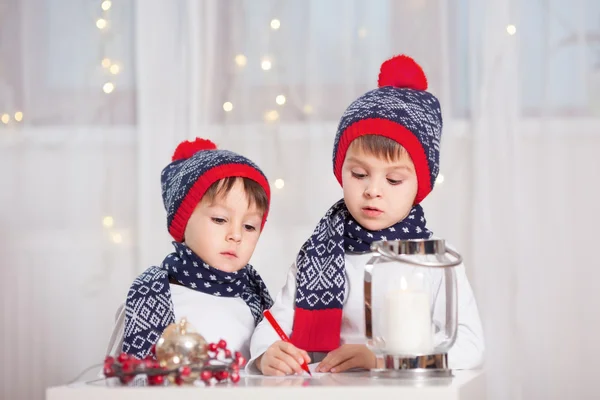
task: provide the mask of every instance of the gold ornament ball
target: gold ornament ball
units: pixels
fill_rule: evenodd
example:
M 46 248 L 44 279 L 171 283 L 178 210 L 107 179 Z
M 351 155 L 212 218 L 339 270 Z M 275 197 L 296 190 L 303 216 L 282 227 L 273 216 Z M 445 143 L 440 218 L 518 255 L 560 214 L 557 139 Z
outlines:
M 166 328 L 156 344 L 156 357 L 162 367 L 171 370 L 179 368 L 186 365 L 194 364 L 198 364 L 202 365 L 209 357 L 208 355 L 207 342 L 204 337 L 195 331 L 184 317 L 177 323 L 171 324 Z M 199 373 L 193 371 L 190 376 L 184 378 L 184 382 L 191 382 L 198 378 Z M 168 378 L 173 381 L 174 377 Z

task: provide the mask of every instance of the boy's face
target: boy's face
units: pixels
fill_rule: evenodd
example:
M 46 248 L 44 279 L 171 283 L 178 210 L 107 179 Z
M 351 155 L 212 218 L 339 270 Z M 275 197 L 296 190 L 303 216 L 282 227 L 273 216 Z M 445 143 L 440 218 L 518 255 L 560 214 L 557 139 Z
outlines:
M 342 176 L 344 200 L 349 211 L 361 226 L 372 231 L 385 229 L 397 223 L 405 218 L 412 208 L 417 193 L 418 183 L 414 165 L 409 155 L 405 152 L 398 160 L 390 161 L 375 156 L 365 152 L 358 146 L 349 146 L 342 169 Z
M 211 266 L 226 272 L 238 271 L 247 264 L 253 253 L 259 237 L 263 213 L 254 206 L 250 206 L 242 180 L 238 180 L 226 195 L 218 195 L 212 203 L 205 198 L 199 203 L 189 219 L 185 232 L 185 243 L 205 262 Z

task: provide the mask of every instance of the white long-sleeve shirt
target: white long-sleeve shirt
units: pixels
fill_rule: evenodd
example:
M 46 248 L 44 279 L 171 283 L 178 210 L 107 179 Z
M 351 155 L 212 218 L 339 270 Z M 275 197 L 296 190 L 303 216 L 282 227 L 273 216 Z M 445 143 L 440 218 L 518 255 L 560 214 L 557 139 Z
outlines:
M 209 343 L 224 339 L 232 351 L 240 351 L 248 360 L 250 340 L 254 329 L 254 318 L 247 304 L 239 297 L 220 297 L 204 293 L 176 284 L 170 284 L 175 316 L 175 322 L 184 317 Z M 108 354 L 117 355 L 121 352 L 124 334 L 124 327 L 125 307 L 121 306 L 118 310 L 116 324 L 109 345 Z
M 466 275 L 464 266 L 461 264 L 455 268 L 458 293 L 458 325 L 456 342 L 450 350 L 448 355 L 450 368 L 457 369 L 471 369 L 479 367 L 483 363 L 484 347 L 483 330 L 474 296 Z M 373 254 L 356 254 L 346 253 L 345 258 L 346 282 L 346 299 L 343 307 L 340 339 L 340 344 L 365 343 L 364 288 L 364 274 L 365 266 Z M 271 310 L 272 314 L 287 335 L 291 335 L 294 317 L 296 290 L 296 277 L 297 269 L 294 262 L 288 273 L 286 284 L 278 294 Z M 250 349 L 251 357 L 246 368 L 247 373 L 259 373 L 258 369 L 255 364 L 256 359 L 266 351 L 269 346 L 280 339 L 268 322 L 264 318 L 256 328 L 252 337 Z M 446 306 L 445 301 L 445 285 L 440 284 L 443 278 L 442 269 L 431 271 L 433 284 L 435 291 L 432 295 L 433 313 L 433 319 L 439 321 L 445 321 Z

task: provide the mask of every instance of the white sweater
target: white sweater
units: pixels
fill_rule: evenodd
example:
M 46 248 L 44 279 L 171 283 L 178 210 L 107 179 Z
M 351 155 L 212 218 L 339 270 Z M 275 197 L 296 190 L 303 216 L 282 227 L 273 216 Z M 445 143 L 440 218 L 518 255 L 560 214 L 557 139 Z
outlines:
M 484 347 L 483 330 L 474 296 L 466 275 L 464 266 L 462 264 L 455 268 L 457 277 L 458 297 L 458 329 L 456 342 L 449 352 L 449 366 L 454 369 L 472 369 L 480 366 L 483 361 Z M 347 253 L 345 257 L 346 281 L 346 298 L 343 310 L 341 330 L 341 344 L 365 343 L 364 300 L 364 269 L 372 254 L 353 254 Z M 296 288 L 296 267 L 294 263 L 288 273 L 286 284 L 276 297 L 274 305 L 271 309 L 272 314 L 286 334 L 291 335 L 294 315 Z M 263 319 L 256 328 L 252 337 L 250 350 L 251 358 L 246 367 L 247 373 L 259 373 L 255 363 L 256 358 L 263 354 L 269 346 L 280 339 L 268 322 Z M 433 287 L 437 288 L 437 292 L 433 294 L 432 299 L 435 320 L 445 321 L 445 286 L 434 283 Z M 443 273 L 440 269 L 432 272 L 433 281 L 441 282 Z
M 176 322 L 183 317 L 209 342 L 217 342 L 221 339 L 225 340 L 232 351 L 240 351 L 248 360 L 250 339 L 254 328 L 254 319 L 247 304 L 240 298 L 219 297 L 193 290 L 180 285 L 170 284 Z M 121 352 L 124 333 L 124 327 L 125 309 L 123 305 L 118 309 L 116 324 L 109 345 L 107 354 L 117 355 Z

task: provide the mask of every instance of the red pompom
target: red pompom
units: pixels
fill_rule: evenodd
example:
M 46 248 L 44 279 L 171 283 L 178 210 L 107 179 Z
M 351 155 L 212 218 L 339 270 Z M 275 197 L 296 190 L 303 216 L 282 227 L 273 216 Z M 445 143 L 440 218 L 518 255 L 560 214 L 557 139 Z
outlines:
M 384 62 L 381 66 L 378 81 L 378 87 L 391 86 L 398 88 L 408 88 L 423 91 L 427 89 L 428 85 L 426 75 L 420 66 L 410 57 L 403 55 L 398 55 Z
M 199 138 L 197 138 L 193 141 L 185 141 L 179 144 L 176 149 L 172 157 L 172 161 L 188 159 L 189 158 L 199 151 L 206 150 L 214 150 L 218 148 L 212 141 Z

